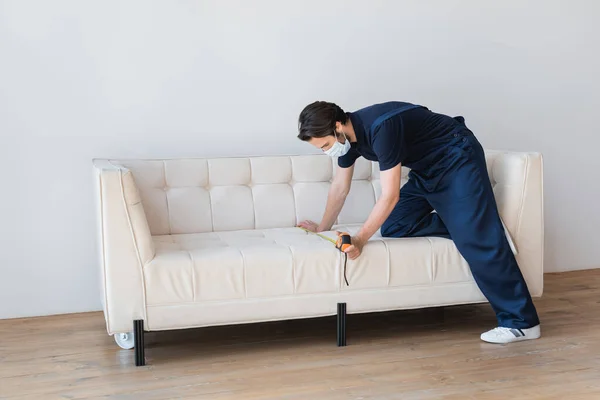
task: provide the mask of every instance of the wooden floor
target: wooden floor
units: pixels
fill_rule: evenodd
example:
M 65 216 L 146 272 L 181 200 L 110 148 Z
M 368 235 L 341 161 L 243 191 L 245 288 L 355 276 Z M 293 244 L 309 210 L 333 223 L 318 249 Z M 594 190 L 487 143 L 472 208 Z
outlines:
M 146 335 L 148 367 L 133 367 L 133 352 L 119 349 L 105 331 L 103 315 L 95 313 L 0 321 L 0 398 L 9 399 L 218 399 L 600 399 L 600 270 L 546 275 L 545 295 L 536 301 L 542 322 L 542 339 L 501 346 L 482 343 L 478 335 L 495 324 L 489 305 L 450 307 L 443 309 L 423 310 L 348 316 L 348 347 L 336 348 L 334 318 L 152 333 Z

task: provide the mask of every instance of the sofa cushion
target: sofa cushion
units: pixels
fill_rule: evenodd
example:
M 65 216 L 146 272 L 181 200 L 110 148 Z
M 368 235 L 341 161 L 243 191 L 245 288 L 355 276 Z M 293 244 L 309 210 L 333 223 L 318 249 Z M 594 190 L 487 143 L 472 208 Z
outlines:
M 345 285 L 343 274 L 343 256 L 329 241 L 297 228 L 278 228 L 273 229 L 153 236 L 157 256 L 144 267 L 147 305 L 162 305 L 212 301 L 226 301 L 247 298 L 259 298 L 399 287 L 468 281 L 472 279 L 468 267 L 450 240 L 438 238 L 383 238 L 377 233 L 364 248 L 363 255 L 356 260 L 347 260 L 347 276 L 350 286 Z M 355 234 L 359 225 L 333 227 Z M 323 234 L 335 238 L 334 231 Z

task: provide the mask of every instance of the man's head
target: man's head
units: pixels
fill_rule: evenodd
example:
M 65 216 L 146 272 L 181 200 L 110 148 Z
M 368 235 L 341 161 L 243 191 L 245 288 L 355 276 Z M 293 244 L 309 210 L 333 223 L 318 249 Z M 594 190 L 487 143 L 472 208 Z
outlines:
M 306 106 L 302 111 L 299 117 L 298 127 L 299 131 L 298 138 L 311 144 L 332 156 L 340 156 L 346 153 L 350 147 L 350 142 L 347 130 L 348 115 L 338 106 L 334 103 L 318 101 Z

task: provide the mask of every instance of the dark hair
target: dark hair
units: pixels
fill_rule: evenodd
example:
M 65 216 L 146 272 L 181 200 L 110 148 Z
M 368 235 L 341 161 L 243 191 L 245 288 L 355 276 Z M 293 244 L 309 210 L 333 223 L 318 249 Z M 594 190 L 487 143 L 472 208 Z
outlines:
M 335 133 L 336 122 L 346 123 L 348 116 L 340 107 L 333 103 L 322 101 L 316 101 L 306 106 L 300 114 L 298 124 L 299 133 L 298 136 L 299 140 L 307 141 L 313 138 L 320 138 L 336 134 Z

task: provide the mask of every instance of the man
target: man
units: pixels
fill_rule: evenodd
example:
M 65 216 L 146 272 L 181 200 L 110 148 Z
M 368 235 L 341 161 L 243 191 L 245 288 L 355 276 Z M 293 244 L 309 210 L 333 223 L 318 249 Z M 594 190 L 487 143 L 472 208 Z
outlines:
M 351 260 L 358 257 L 369 238 L 380 229 L 383 237 L 404 237 L 437 236 L 452 239 L 469 265 L 477 285 L 489 301 L 497 316 L 498 327 L 482 334 L 480 339 L 493 343 L 503 343 L 540 338 L 540 328 L 538 316 L 526 284 L 504 232 L 487 171 L 484 150 L 474 135 L 466 126 L 463 117 L 451 117 L 433 112 L 422 106 L 401 102 L 389 102 L 370 106 L 347 114 L 336 104 L 320 101 L 306 106 L 299 116 L 299 138 L 317 147 L 332 157 L 338 157 L 338 171 L 331 186 L 324 215 L 320 224 L 305 220 L 299 225 L 314 232 L 330 230 L 342 207 L 350 188 L 355 160 L 360 156 L 379 163 L 382 190 L 381 195 L 366 222 L 352 240 L 352 246 L 346 251 Z M 408 181 L 400 191 L 401 165 L 411 168 Z

